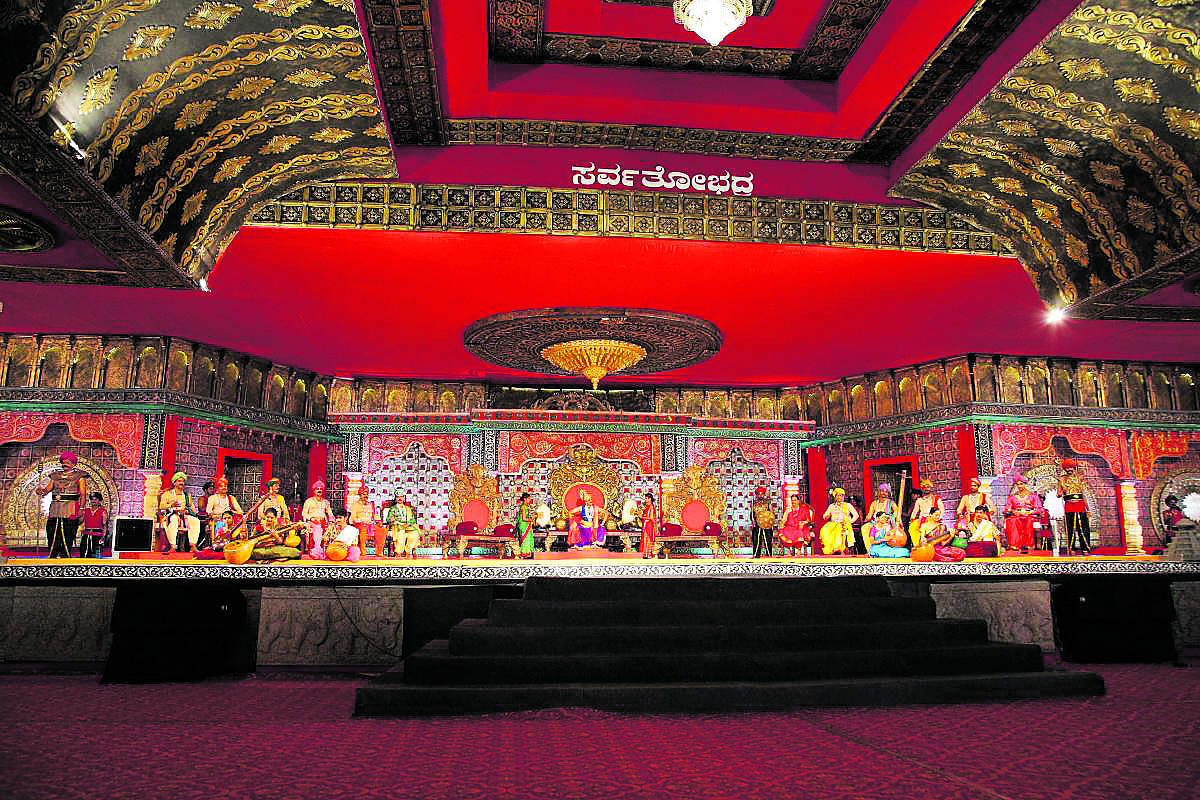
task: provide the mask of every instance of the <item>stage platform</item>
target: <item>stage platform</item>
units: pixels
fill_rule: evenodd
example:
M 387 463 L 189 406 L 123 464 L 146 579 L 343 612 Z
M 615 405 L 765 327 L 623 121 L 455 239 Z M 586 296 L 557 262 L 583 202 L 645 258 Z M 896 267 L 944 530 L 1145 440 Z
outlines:
M 829 577 L 873 575 L 887 577 L 924 578 L 935 581 L 1043 579 L 1117 575 L 1161 576 L 1175 580 L 1200 580 L 1200 562 L 1170 561 L 1158 556 L 1109 556 L 1059 557 L 1031 555 L 967 560 L 957 563 L 918 563 L 903 559 L 877 559 L 862 557 L 811 557 L 759 559 L 729 558 L 643 559 L 634 554 L 613 554 L 603 557 L 549 554 L 535 560 L 475 559 L 448 560 L 369 559 L 353 563 L 304 560 L 283 563 L 231 565 L 221 561 L 200 561 L 188 558 L 143 556 L 135 559 L 11 559 L 0 565 L 0 582 L 59 581 L 87 581 L 117 579 L 227 580 L 251 583 L 408 584 L 504 581 L 511 582 L 534 576 L 581 577 L 679 577 L 712 576 Z

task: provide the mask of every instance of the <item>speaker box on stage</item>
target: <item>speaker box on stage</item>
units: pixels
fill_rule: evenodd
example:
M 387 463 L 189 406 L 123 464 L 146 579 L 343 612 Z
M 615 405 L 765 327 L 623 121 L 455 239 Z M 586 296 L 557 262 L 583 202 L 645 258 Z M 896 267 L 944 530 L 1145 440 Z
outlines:
M 1169 582 L 1153 578 L 1124 577 L 1078 579 L 1055 586 L 1051 593 L 1051 606 L 1058 642 L 1063 660 L 1078 663 L 1133 662 L 1161 662 L 1177 658 L 1173 627 L 1175 612 Z
M 113 544 L 113 550 L 114 556 L 121 552 L 150 552 L 153 548 L 153 519 L 120 517 L 115 520 L 115 528 Z
M 246 635 L 248 626 L 246 598 L 237 587 L 223 583 L 182 580 L 157 580 L 153 581 L 122 583 L 117 587 L 112 616 L 113 643 L 101 679 L 106 682 L 137 683 L 172 681 L 193 681 L 220 675 L 243 675 L 253 671 L 255 663 L 254 637 Z

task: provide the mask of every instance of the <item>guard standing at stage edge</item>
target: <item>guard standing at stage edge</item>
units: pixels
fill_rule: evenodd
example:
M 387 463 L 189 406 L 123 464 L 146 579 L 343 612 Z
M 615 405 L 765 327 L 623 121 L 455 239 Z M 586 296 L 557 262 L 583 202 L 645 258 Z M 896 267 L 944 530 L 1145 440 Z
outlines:
M 84 471 L 77 468 L 78 458 L 72 451 L 64 451 L 59 458 L 61 469 L 50 472 L 46 477 L 47 483 L 38 490 L 38 495 L 52 494 L 46 526 L 47 539 L 50 559 L 70 557 L 80 523 L 79 512 L 86 490 L 87 475 Z
M 753 558 L 772 557 L 773 553 L 773 540 L 777 522 L 775 513 L 767 496 L 767 489 L 763 487 L 758 487 L 755 492 L 755 498 L 752 505 L 753 535 Z

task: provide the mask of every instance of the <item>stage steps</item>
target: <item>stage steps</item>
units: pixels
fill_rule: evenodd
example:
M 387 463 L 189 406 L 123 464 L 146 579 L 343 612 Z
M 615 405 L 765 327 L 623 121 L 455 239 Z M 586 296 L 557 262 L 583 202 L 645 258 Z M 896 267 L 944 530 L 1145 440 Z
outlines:
M 707 711 L 787 708 L 812 705 L 878 705 L 1020 699 L 1103 694 L 1103 681 L 1094 673 L 1044 672 L 1038 646 L 989 643 L 983 621 L 937 619 L 929 598 L 893 597 L 884 578 L 728 578 L 600 579 L 530 578 L 522 600 L 493 600 L 487 619 L 466 620 L 451 629 L 449 638 L 431 642 L 356 693 L 357 716 L 418 716 L 572 706 L 638 711 Z

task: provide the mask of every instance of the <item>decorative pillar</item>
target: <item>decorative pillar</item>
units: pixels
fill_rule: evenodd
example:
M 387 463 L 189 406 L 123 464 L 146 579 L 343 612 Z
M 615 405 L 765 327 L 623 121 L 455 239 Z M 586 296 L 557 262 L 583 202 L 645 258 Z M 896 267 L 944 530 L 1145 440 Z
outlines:
M 1119 508 L 1121 515 L 1122 529 L 1126 555 L 1140 555 L 1144 553 L 1143 548 L 1142 527 L 1138 521 L 1139 511 L 1136 490 L 1136 482 L 1131 480 L 1126 480 L 1118 482 L 1119 502 Z
M 318 480 L 325 482 L 327 477 L 328 453 L 328 445 L 325 441 L 313 442 L 310 446 L 306 491 L 312 484 Z
M 807 470 L 809 485 L 809 496 L 808 503 L 822 514 L 829 502 L 828 493 L 828 479 L 826 455 L 823 447 L 810 447 L 805 450 L 807 457 Z
M 660 511 L 663 522 L 673 522 L 678 523 L 679 519 L 672 519 L 668 520 L 666 517 L 666 507 L 667 499 L 674 494 L 676 484 L 680 475 L 670 475 L 664 474 L 661 478 L 661 488 Z
M 163 476 L 168 476 L 174 473 L 175 469 L 179 418 L 173 415 L 168 415 L 165 421 L 163 435 L 161 464 Z
M 143 495 L 142 518 L 153 518 L 158 511 L 158 500 L 163 484 L 163 473 L 158 470 L 140 470 L 143 480 Z
M 800 495 L 799 488 L 802 478 L 795 476 L 784 476 L 782 484 L 782 498 L 785 505 L 788 497 L 792 495 Z
M 362 473 L 356 472 L 343 472 L 344 488 L 344 503 L 348 509 L 351 499 L 357 497 L 359 489 L 364 484 Z
M 970 479 L 978 474 L 979 468 L 978 452 L 974 425 L 965 425 L 958 428 L 956 434 L 961 485 L 963 494 L 968 493 Z

